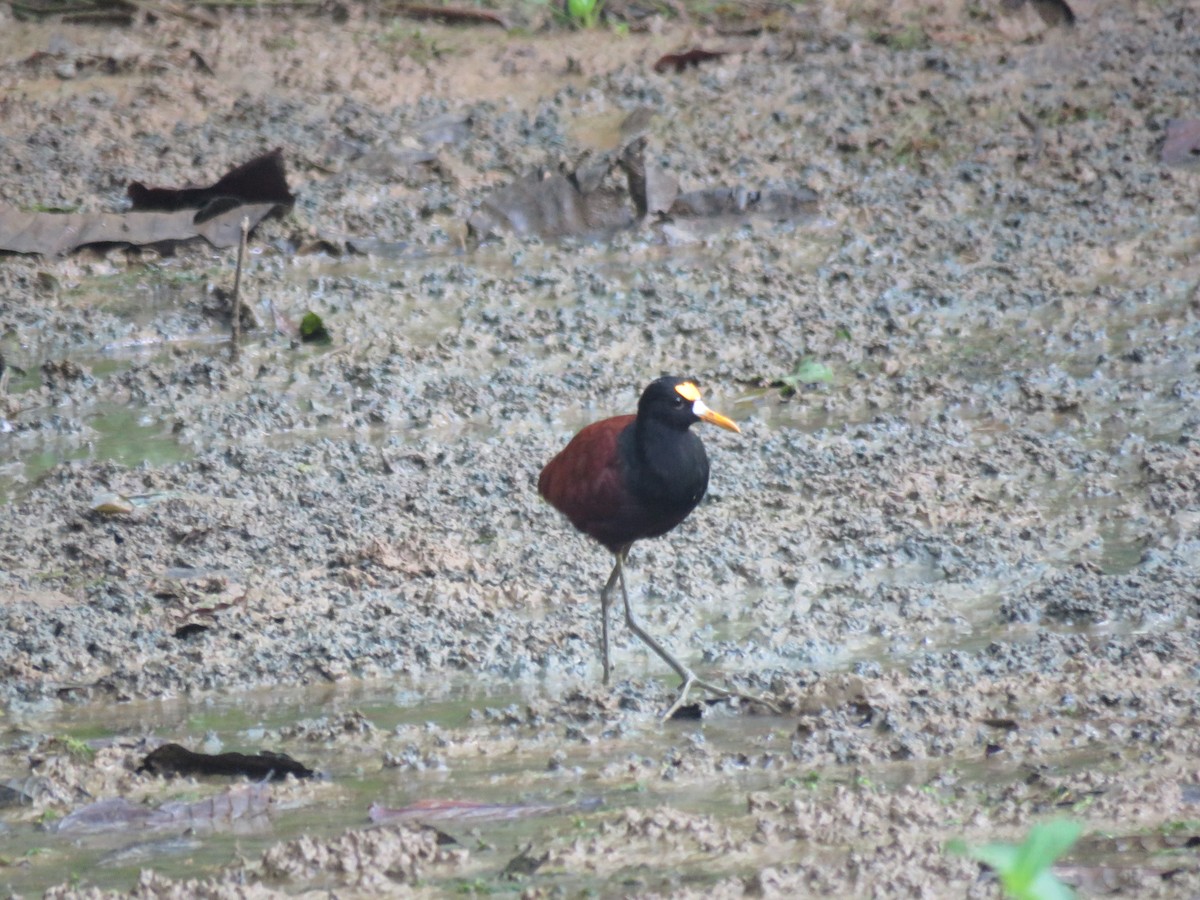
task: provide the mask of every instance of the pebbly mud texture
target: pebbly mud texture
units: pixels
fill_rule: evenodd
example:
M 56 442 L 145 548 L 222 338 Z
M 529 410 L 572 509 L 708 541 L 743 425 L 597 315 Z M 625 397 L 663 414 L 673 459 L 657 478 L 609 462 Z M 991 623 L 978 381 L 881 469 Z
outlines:
M 500 890 L 646 896 L 999 897 L 996 880 L 945 842 L 1020 841 L 1032 825 L 1065 816 L 1085 829 L 1058 874 L 1089 896 L 1185 897 L 1199 894 L 1200 601 L 1200 176 L 1177 123 L 1195 115 L 1195 79 L 1181 74 L 1200 51 L 1200 12 L 1154 4 L 1044 4 L 750 4 L 726 13 L 612 1 L 602 28 L 576 31 L 540 3 L 504 9 L 512 27 L 403 19 L 359 7 L 278 17 L 246 11 L 141 14 L 124 23 L 27 22 L 0 5 L 0 209 L 120 213 L 127 185 L 202 185 L 278 146 L 296 204 L 255 229 L 243 282 L 245 342 L 235 365 L 226 346 L 233 253 L 203 243 L 0 257 L 0 784 L 0 888 L 55 897 L 273 896 L 327 888 L 343 896 Z M 536 472 L 585 422 L 632 409 L 643 386 L 661 373 L 691 374 L 744 434 L 703 431 L 713 468 L 708 498 L 676 532 L 633 548 L 629 583 L 642 620 L 704 675 L 771 698 L 783 714 L 716 702 L 697 721 L 658 723 L 676 688 L 668 672 L 615 622 L 615 686 L 600 688 L 597 592 L 612 563 L 536 497 Z M 247 829 L 222 821 L 136 849 L 67 840 L 52 824 L 92 802 L 121 797 L 154 809 L 232 789 L 135 771 L 147 751 L 165 742 L 291 754 L 329 777 L 262 789 L 270 825 Z M 561 240 L 500 234 L 479 244 L 466 222 L 511 185 L 548 179 L 611 197 L 623 228 Z M 369 826 L 370 803 L 401 807 L 425 797 L 544 805 L 576 812 L 452 832 L 453 845 L 416 825 Z M 591 166 L 642 140 L 634 204 L 617 172 Z M 713 215 L 663 213 L 687 195 L 733 198 Z M 805 360 L 829 369 L 830 382 L 779 384 Z M 318 314 L 332 343 L 302 341 L 298 322 Z

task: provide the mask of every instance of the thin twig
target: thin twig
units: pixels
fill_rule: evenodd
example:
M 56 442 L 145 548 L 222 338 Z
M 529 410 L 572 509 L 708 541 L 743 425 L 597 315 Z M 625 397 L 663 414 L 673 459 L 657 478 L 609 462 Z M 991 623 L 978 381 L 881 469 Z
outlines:
M 241 315 L 240 284 L 250 224 L 249 217 L 243 217 L 235 271 L 235 277 L 232 294 L 232 321 L 231 358 L 233 362 L 237 362 L 239 358 L 239 348 L 241 333 Z
M 1044 138 L 1043 129 L 1041 125 L 1028 117 L 1023 111 L 1017 110 L 1017 116 L 1019 120 L 1031 133 L 1033 140 L 1033 146 L 1029 160 L 1031 166 L 1037 165 L 1040 161 L 1044 147 Z

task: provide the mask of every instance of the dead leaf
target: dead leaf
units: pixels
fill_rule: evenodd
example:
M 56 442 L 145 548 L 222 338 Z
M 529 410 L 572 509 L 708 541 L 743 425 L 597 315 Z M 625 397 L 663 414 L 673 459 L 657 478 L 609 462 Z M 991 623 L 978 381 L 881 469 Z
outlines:
M 572 172 L 556 174 L 540 171 L 490 193 L 468 219 L 468 232 L 478 239 L 501 233 L 549 238 L 609 232 L 628 227 L 656 212 L 679 218 L 709 218 L 758 215 L 787 221 L 814 215 L 817 209 L 817 193 L 805 188 L 754 191 L 740 187 L 707 189 L 680 195 L 676 179 L 659 166 L 646 164 L 648 138 L 642 133 L 614 151 L 586 154 Z M 625 174 L 626 184 L 620 187 L 611 176 L 615 167 Z
M 679 73 L 690 67 L 697 67 L 700 63 L 718 59 L 726 55 L 730 51 L 712 51 L 699 48 L 694 48 L 684 52 L 673 54 L 667 54 L 661 57 L 654 63 L 653 70 L 657 73 L 663 73 L 673 68 L 675 72 Z
M 1167 121 L 1167 135 L 1161 151 L 1161 161 L 1167 166 L 1194 166 L 1200 163 L 1200 119 L 1172 119 Z
M 656 165 L 646 166 L 645 149 L 647 141 L 646 137 L 639 137 L 628 145 L 620 157 L 620 162 L 627 175 L 630 191 L 639 217 L 668 212 L 680 192 L 678 181 L 661 167 Z
M 988 727 L 1004 731 L 1015 731 L 1019 730 L 1019 724 L 1013 719 L 1006 717 L 989 717 L 981 719 L 981 722 Z
M 496 25 L 506 30 L 510 27 L 507 20 L 500 14 L 490 10 L 465 7 L 443 7 L 432 5 L 401 3 L 392 8 L 393 14 L 406 16 L 411 18 L 436 20 L 451 24 L 479 24 Z
M 209 187 L 149 188 L 138 182 L 131 183 L 126 190 L 134 211 L 173 211 L 185 209 L 204 209 L 214 203 L 228 201 L 238 204 L 268 203 L 283 206 L 292 206 L 295 198 L 288 188 L 281 148 L 277 148 L 232 169 Z
M 738 187 L 734 188 L 717 188 L 694 191 L 679 196 L 671 206 L 669 212 L 672 217 L 709 217 L 739 215 L 760 215 L 781 219 L 792 219 L 812 215 L 817 211 L 818 194 L 807 188 L 799 188 L 791 190 L 754 190 Z
M 551 855 L 548 851 L 535 857 L 532 852 L 532 844 L 526 844 L 517 855 L 508 862 L 501 874 L 504 878 L 514 879 L 535 874 L 537 870 L 547 862 Z
M 178 744 L 168 743 L 157 748 L 145 756 L 137 771 L 158 775 L 203 776 L 245 776 L 256 782 L 268 780 L 283 780 L 288 774 L 298 778 L 312 777 L 315 772 L 286 754 L 264 751 L 252 756 L 237 752 L 211 754 L 194 752 Z
M 130 828 L 148 829 L 171 828 L 214 828 L 267 815 L 272 805 L 273 797 L 271 786 L 264 784 L 242 784 L 233 786 L 224 792 L 195 802 L 173 801 L 165 803 L 157 809 L 119 797 L 104 799 L 75 810 L 60 821 L 55 830 L 61 833 L 91 833 L 116 830 L 125 831 Z
M 235 246 L 240 239 L 240 224 L 243 217 L 249 218 L 252 228 L 277 207 L 273 202 L 234 207 L 204 221 L 197 221 L 197 212 L 188 209 L 170 212 L 92 213 L 57 213 L 27 212 L 0 204 L 0 252 L 58 256 L 89 245 L 171 246 L 201 237 L 217 249 Z
M 521 236 L 552 238 L 615 230 L 633 225 L 634 218 L 624 191 L 599 187 L 588 190 L 598 180 L 595 167 L 586 166 L 579 169 L 582 186 L 574 174 L 553 174 L 541 169 L 488 195 L 468 220 L 468 232 L 478 238 L 506 232 Z M 611 159 L 603 170 L 606 175 L 611 165 Z

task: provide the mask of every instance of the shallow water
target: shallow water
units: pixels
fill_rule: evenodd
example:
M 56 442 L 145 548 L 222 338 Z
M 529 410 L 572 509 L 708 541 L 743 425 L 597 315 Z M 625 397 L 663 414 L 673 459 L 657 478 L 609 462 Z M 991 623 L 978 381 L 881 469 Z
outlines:
M 429 820 L 472 850 L 473 861 L 446 889 L 479 876 L 490 878 L 524 843 L 573 829 L 583 834 L 594 828 L 598 818 L 626 806 L 645 807 L 665 802 L 699 812 L 726 813 L 744 806 L 744 792 L 771 782 L 770 776 L 749 772 L 714 791 L 688 784 L 676 790 L 652 788 L 636 777 L 618 784 L 594 782 L 587 774 L 606 762 L 656 753 L 664 739 L 685 742 L 699 736 L 715 748 L 734 749 L 785 744 L 787 724 L 772 717 L 711 719 L 701 730 L 691 722 L 564 746 L 550 736 L 538 737 L 528 728 L 481 727 L 490 710 L 520 709 L 527 694 L 484 694 L 460 682 L 454 687 L 439 679 L 405 685 L 356 683 L 218 695 L 174 701 L 138 701 L 105 707 L 94 704 L 52 714 L 16 713 L 0 736 L 9 765 L 21 756 L 13 751 L 36 733 L 86 742 L 94 748 L 147 735 L 214 753 L 237 749 L 252 753 L 263 748 L 286 752 L 319 772 L 319 777 L 291 796 L 290 808 L 274 809 L 268 816 L 195 831 L 176 829 L 57 835 L 51 818 L 41 825 L 15 822 L 7 826 L 0 888 L 18 893 L 38 892 L 53 884 L 81 879 L 101 887 L 127 888 L 146 864 L 167 875 L 196 877 L 298 835 L 333 836 L 348 828 L 371 827 L 367 810 L 374 802 L 393 809 L 430 798 L 488 803 L 562 805 L 562 813 L 494 822 Z M 450 734 L 474 731 L 479 753 L 447 756 L 442 764 L 421 769 L 380 767 L 380 735 L 395 751 L 422 732 Z M 370 722 L 373 734 L 333 741 L 276 737 L 280 730 L 344 717 Z M 167 780 L 161 799 L 198 798 L 219 792 L 229 779 Z M 558 747 L 566 748 L 566 762 L 546 765 Z M 19 774 L 0 770 L 0 782 Z
M 502 874 L 509 862 L 524 852 L 536 858 L 544 846 L 598 837 L 621 810 L 668 808 L 725 822 L 745 822 L 748 795 L 761 791 L 781 802 L 805 803 L 845 787 L 888 795 L 915 787 L 946 799 L 965 790 L 1005 791 L 1029 778 L 1029 768 L 1015 759 L 878 762 L 865 770 L 809 770 L 804 777 L 781 775 L 773 757 L 787 757 L 794 722 L 775 716 L 714 715 L 702 723 L 648 724 L 614 733 L 592 731 L 584 742 L 538 733 L 537 727 L 501 724 L 506 709 L 519 721 L 526 702 L 547 687 L 527 683 L 523 692 L 486 695 L 460 682 L 452 686 L 441 679 L 406 684 L 354 683 L 81 708 L 68 713 L 14 715 L 0 737 L 10 764 L 14 748 L 38 733 L 85 741 L 93 747 L 147 735 L 209 750 L 280 750 L 319 770 L 319 778 L 287 793 L 282 806 L 252 820 L 206 828 L 57 835 L 51 818 L 42 823 L 14 822 L 6 826 L 0 888 L 22 895 L 67 881 L 127 890 L 148 865 L 166 876 L 197 878 L 298 836 L 333 837 L 348 829 L 371 828 L 367 810 L 374 802 L 394 808 L 429 799 L 505 804 L 561 804 L 561 812 L 497 821 L 428 820 L 470 852 L 465 864 L 422 883 L 435 893 L 509 891 L 518 885 Z M 750 855 L 696 857 L 684 870 L 660 869 L 634 857 L 616 867 L 625 883 L 651 888 L 684 883 L 701 885 L 787 861 L 785 848 L 768 842 Z M 1039 764 L 1043 775 L 1065 779 L 1078 772 L 1119 771 L 1120 763 L 1109 754 L 1097 750 L 1069 752 Z M 422 768 L 381 766 L 381 749 L 437 745 L 421 739 L 422 734 L 442 735 L 450 749 L 441 763 Z M 299 725 L 301 730 L 340 720 L 370 723 L 371 731 L 338 739 L 278 738 L 279 730 Z M 532 877 L 542 887 L 604 892 L 609 879 L 550 869 Z M 195 799 L 221 791 L 227 779 L 167 780 L 153 804 L 172 798 Z M 686 775 L 689 745 L 726 760 L 720 782 Z M 1152 841 L 1124 853 L 1123 865 L 1146 865 L 1163 851 Z M 674 776 L 657 761 L 668 745 L 686 765 Z M 621 760 L 628 761 L 628 775 L 620 775 Z

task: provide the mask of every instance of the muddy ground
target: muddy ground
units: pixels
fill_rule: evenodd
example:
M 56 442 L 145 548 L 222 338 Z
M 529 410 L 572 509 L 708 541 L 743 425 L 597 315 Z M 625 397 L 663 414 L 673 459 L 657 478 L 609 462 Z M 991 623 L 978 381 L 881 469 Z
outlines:
M 1046 22 L 1032 5 L 836 4 L 705 8 L 613 6 L 626 19 L 578 32 L 535 3 L 505 9 L 513 30 L 415 21 L 357 7 L 283 16 L 223 10 L 214 27 L 144 7 L 131 24 L 22 23 L 0 5 L 0 202 L 27 209 L 121 210 L 126 183 L 205 184 L 258 153 L 282 147 L 296 207 L 255 230 L 243 288 L 255 320 L 238 363 L 224 344 L 233 253 L 192 244 L 170 255 L 117 248 L 0 260 L 0 351 L 10 367 L 0 406 L 0 699 L 4 700 L 0 888 L 57 896 L 219 896 L 525 893 L 529 895 L 998 897 L 996 881 L 944 842 L 1020 841 L 1034 824 L 1065 815 L 1085 831 L 1060 873 L 1087 895 L 1196 896 L 1199 892 L 1200 537 L 1200 267 L 1196 170 L 1160 161 L 1167 120 L 1195 114 L 1200 13 L 1159 4 L 1075 4 L 1075 27 Z M 536 497 L 537 470 L 587 420 L 632 409 L 642 386 L 661 372 L 692 374 L 744 434 L 705 433 L 714 472 L 707 501 L 672 536 L 635 547 L 630 580 L 643 621 L 706 673 L 779 706 L 702 704 L 693 719 L 659 723 L 676 687 L 663 665 L 616 625 L 616 685 L 600 686 L 597 593 L 611 562 Z M 709 222 L 649 221 L 599 240 L 470 242 L 464 223 L 488 192 L 542 167 L 552 171 L 614 146 L 622 119 L 648 108 L 649 159 L 690 190 L 723 186 L 819 193 L 816 214 Z M 122 836 L 146 850 L 111 864 L 113 834 L 76 838 L 54 824 L 94 800 L 216 796 L 229 787 L 135 772 L 147 749 L 166 739 L 212 749 L 284 750 L 321 768 L 322 781 L 272 788 L 277 815 Z M 371 828 L 363 793 L 396 807 L 428 797 L 560 805 L 560 814 L 487 825 L 441 821 L 454 845 L 411 823 Z M 771 385 L 805 360 L 828 366 L 833 379 L 789 393 Z M 653 70 L 661 55 L 697 47 L 732 51 L 693 68 Z M 303 345 L 288 328 L 310 309 L 324 318 L 333 344 Z M 429 148 L 430 121 L 455 125 Z

